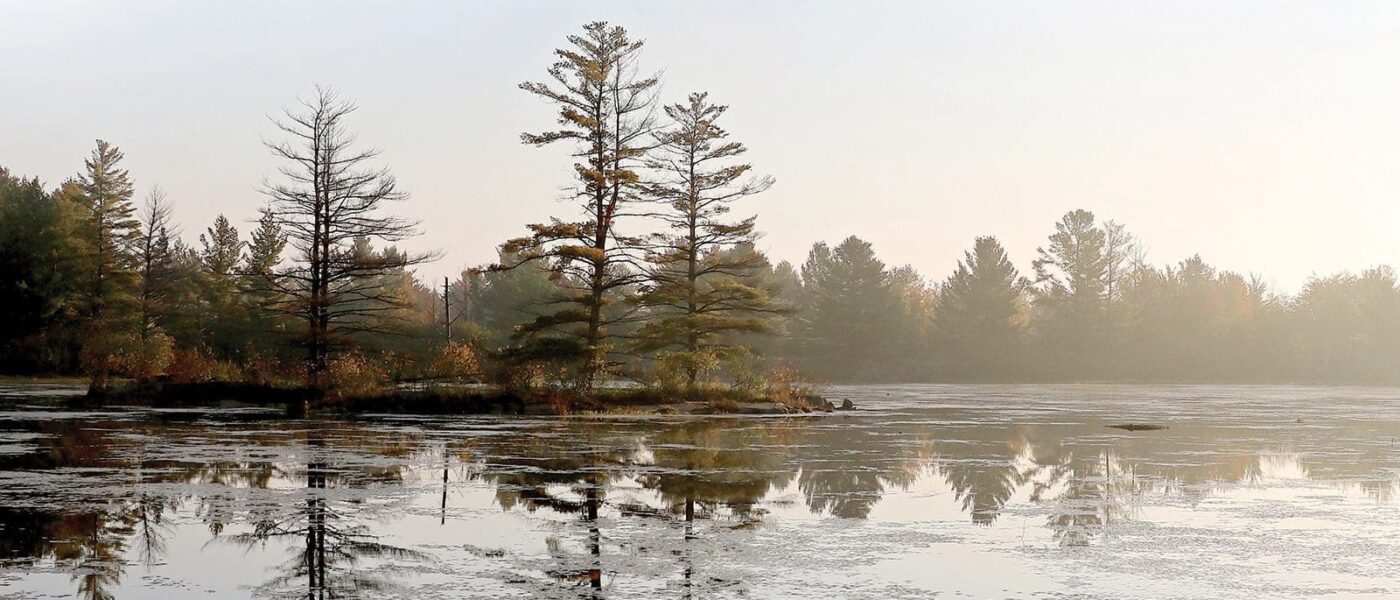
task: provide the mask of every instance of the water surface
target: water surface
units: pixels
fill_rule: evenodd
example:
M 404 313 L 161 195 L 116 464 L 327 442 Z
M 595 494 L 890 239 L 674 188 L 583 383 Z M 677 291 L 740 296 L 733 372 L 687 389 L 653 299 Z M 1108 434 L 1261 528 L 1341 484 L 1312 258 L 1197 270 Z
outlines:
M 297 420 L 258 410 L 56 409 L 54 388 L 0 388 L 0 598 L 204 598 L 927 598 L 1387 598 L 1400 596 L 1400 390 L 1367 388 L 1159 386 L 870 386 L 833 388 L 829 395 L 857 402 L 858 412 L 802 418 L 603 418 L 387 417 Z M 1129 422 L 1167 425 L 1166 430 L 1129 432 L 1106 426 Z

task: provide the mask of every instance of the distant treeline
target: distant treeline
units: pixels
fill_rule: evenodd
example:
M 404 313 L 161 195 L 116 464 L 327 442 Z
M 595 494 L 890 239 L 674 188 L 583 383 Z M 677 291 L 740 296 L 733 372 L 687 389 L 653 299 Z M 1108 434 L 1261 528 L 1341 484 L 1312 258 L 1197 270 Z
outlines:
M 1196 255 L 1166 267 L 1148 264 L 1137 239 L 1121 225 L 1076 209 L 1054 224 L 1027 273 L 1016 269 L 995 237 L 977 237 L 952 274 L 931 282 L 909 267 L 888 268 L 861 238 L 815 244 L 801 267 L 771 260 L 755 249 L 757 219 L 727 216 L 774 183 L 740 160 L 745 148 L 718 124 L 726 108 L 697 92 L 672 105 L 658 101 L 658 78 L 638 75 L 641 44 L 618 27 L 592 22 L 558 54 L 545 82 L 520 87 L 559 108 L 558 130 L 522 135 L 528 145 L 564 144 L 571 147 L 574 212 L 529 226 L 528 235 L 500 245 L 498 263 L 462 272 L 454 281 L 428 282 L 415 277 L 413 267 L 433 257 L 402 252 L 395 245 L 416 232 L 416 224 L 386 214 L 386 203 L 407 199 L 386 169 L 370 167 L 376 153 L 356 149 L 345 120 L 356 107 L 322 88 L 274 123 L 286 141 L 267 144 L 285 166 L 262 189 L 269 201 L 247 236 L 222 216 L 196 236 L 181 235 L 165 193 L 153 187 L 139 207 L 119 148 L 100 140 L 78 175 L 54 187 L 0 169 L 0 372 L 12 374 L 89 374 L 99 385 L 111 376 L 268 382 L 469 377 L 510 383 L 568 380 L 581 387 L 619 377 L 675 389 L 806 376 L 815 381 L 1099 381 L 1400 383 L 1400 288 L 1390 267 L 1310 279 L 1294 297 L 1270 289 L 1257 277 L 1216 270 Z

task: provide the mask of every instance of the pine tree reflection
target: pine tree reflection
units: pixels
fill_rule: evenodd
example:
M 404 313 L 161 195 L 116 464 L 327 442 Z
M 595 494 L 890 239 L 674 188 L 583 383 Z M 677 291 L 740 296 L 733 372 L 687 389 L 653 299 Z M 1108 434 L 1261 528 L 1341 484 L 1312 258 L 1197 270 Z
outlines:
M 647 489 L 654 490 L 669 513 L 682 515 L 682 546 L 677 552 L 683 565 L 681 586 L 684 598 L 692 598 L 695 592 L 694 546 L 698 538 L 695 527 L 696 518 L 718 518 L 726 514 L 741 521 L 740 526 L 749 526 L 762 518 L 762 510 L 756 507 L 773 490 L 788 485 L 795 473 L 785 465 L 785 457 L 777 451 L 779 431 L 760 424 L 741 426 L 726 421 L 706 420 L 676 424 L 650 437 L 645 447 L 651 458 L 637 479 Z
M 922 433 L 901 431 L 887 432 L 821 426 L 796 428 L 802 448 L 796 457 L 800 470 L 796 481 L 811 511 L 844 518 L 865 519 L 888 488 L 907 488 L 925 472 L 930 462 L 929 450 Z M 900 445 L 891 447 L 891 438 L 900 440 Z
M 554 580 L 587 587 L 589 597 L 603 597 L 605 572 L 600 511 L 607 503 L 607 490 L 610 482 L 631 465 L 638 437 L 633 431 L 616 432 L 599 424 L 595 427 L 579 427 L 560 422 L 499 441 L 481 477 L 495 487 L 496 502 L 506 511 L 518 506 L 530 512 L 543 509 L 562 514 L 577 515 L 584 530 L 585 557 L 572 557 L 556 539 L 549 540 L 551 556 L 558 565 L 546 573 Z
M 275 539 L 298 538 L 302 543 L 292 551 L 294 555 L 278 568 L 278 574 L 255 591 L 265 597 L 298 597 L 314 600 L 337 598 L 376 597 L 397 587 L 392 580 L 362 563 L 369 560 L 421 561 L 430 558 L 419 552 L 380 543 L 367 527 L 355 522 L 365 508 L 346 501 L 335 501 L 328 491 L 343 484 L 346 469 L 331 466 L 325 451 L 324 431 L 314 428 L 307 431 L 306 447 L 305 494 L 297 511 L 271 513 L 256 521 L 251 532 L 227 537 L 231 542 L 260 547 Z M 388 476 L 384 468 L 361 468 L 356 475 L 371 479 L 380 479 Z

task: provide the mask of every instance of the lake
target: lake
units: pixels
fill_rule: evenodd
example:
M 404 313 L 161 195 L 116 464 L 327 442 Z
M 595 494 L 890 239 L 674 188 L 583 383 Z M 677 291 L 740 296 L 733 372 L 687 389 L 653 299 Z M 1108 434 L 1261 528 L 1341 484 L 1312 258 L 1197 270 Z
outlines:
M 0 598 L 531 598 L 1131 598 L 1392 598 L 1400 595 L 1400 389 L 1226 386 L 836 386 L 827 396 L 856 402 L 855 412 L 799 417 L 401 417 L 294 420 L 277 412 L 243 409 L 163 410 L 128 408 L 75 411 L 55 408 L 62 387 L 0 386 Z M 1154 423 L 1167 429 L 1129 432 L 1109 425 Z

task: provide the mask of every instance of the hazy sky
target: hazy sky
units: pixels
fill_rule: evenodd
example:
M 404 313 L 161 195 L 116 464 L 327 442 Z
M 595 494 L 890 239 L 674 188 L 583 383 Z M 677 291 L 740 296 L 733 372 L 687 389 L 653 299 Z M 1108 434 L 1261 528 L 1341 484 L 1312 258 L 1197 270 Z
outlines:
M 422 220 L 426 233 L 408 246 L 446 251 L 422 273 L 436 277 L 493 258 L 495 245 L 552 214 L 574 214 L 557 200 L 570 175 L 564 149 L 525 148 L 517 136 L 553 125 L 553 109 L 516 88 L 520 81 L 543 78 L 552 50 L 589 20 L 609 19 L 647 40 L 643 67 L 664 72 L 664 98 L 674 101 L 697 89 L 730 106 L 728 129 L 751 148 L 749 159 L 778 183 L 740 209 L 759 213 L 763 249 L 799 264 L 812 242 L 860 235 L 890 264 L 912 264 L 932 280 L 944 278 L 976 235 L 997 234 L 1023 272 L 1061 214 L 1078 207 L 1124 223 L 1145 241 L 1152 262 L 1175 262 L 1195 252 L 1220 268 L 1261 273 L 1290 293 L 1310 275 L 1400 261 L 1400 2 L 1308 2 L 606 2 L 45 2 L 0 0 L 0 164 L 53 185 L 77 171 L 99 136 L 122 147 L 140 195 L 157 183 L 170 194 L 189 240 L 223 212 L 246 230 L 263 201 L 255 188 L 276 166 L 260 143 L 272 131 L 265 117 L 320 84 L 333 85 L 362 106 L 352 124 L 414 196 L 399 210 Z

